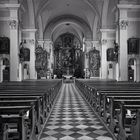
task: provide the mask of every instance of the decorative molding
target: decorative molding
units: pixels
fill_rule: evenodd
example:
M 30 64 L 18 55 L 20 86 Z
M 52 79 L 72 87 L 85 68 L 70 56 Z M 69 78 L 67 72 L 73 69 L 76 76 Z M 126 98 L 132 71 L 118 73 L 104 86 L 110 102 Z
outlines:
M 119 4 L 116 6 L 120 9 L 140 9 L 140 5 L 128 4 Z
M 115 34 L 115 29 L 100 29 L 101 32 L 114 32 Z
M 119 26 L 121 30 L 126 30 L 126 29 L 128 25 L 128 20 L 122 20 L 119 22 Z
M 35 40 L 33 39 L 26 39 L 24 38 L 22 42 L 24 43 L 22 44 L 29 44 L 34 45 L 35 44 Z
M 20 4 L 0 4 L 0 9 L 4 8 L 13 9 L 18 9 L 20 6 Z
M 9 20 L 9 25 L 10 29 L 12 29 L 13 30 L 18 28 L 18 22 L 15 20 Z
M 38 30 L 36 29 L 22 29 L 22 32 L 36 32 Z

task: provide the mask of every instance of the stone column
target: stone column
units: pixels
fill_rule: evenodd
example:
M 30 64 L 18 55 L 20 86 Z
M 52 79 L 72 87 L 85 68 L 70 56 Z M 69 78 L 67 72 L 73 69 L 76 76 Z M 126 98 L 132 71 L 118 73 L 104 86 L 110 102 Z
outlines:
M 30 44 L 30 79 L 37 79 L 37 76 L 35 68 L 35 58 L 36 60 L 35 55 L 35 46 L 36 46 L 35 42 L 36 44 L 35 39 L 35 33 L 30 33 L 30 34 L 32 37 Z
M 22 30 L 22 31 L 25 37 L 27 34 L 28 38 L 23 39 L 26 40 L 26 44 L 28 44 L 28 48 L 30 49 L 30 61 L 29 65 L 30 65 L 29 69 L 30 73 L 30 79 L 37 79 L 37 74 L 35 68 L 35 53 L 36 41 L 35 34 L 37 30 L 38 29 L 26 29 Z
M 140 80 L 140 58 L 137 58 L 136 69 L 136 77 L 137 75 L 136 80 L 138 83 Z
M 99 78 L 101 78 L 101 46 L 98 40 L 94 40 L 93 43 L 93 47 L 95 47 L 97 51 L 98 50 L 100 53 L 100 67 L 99 74 Z
M 101 29 L 102 37 L 101 46 L 102 44 L 101 51 L 101 79 L 107 79 L 107 74 L 108 76 L 107 72 L 108 74 L 107 67 L 107 32 L 103 29 Z
M 120 70 L 119 79 L 121 81 L 127 81 L 128 79 L 128 60 L 127 45 L 127 28 L 128 24 L 127 15 L 127 9 L 120 8 L 119 4 L 118 6 L 120 15 L 119 20 L 119 42 L 120 46 L 119 59 L 119 72 Z
M 93 46 L 93 42 L 90 40 L 86 40 L 84 41 L 85 43 L 85 64 L 84 65 L 86 70 L 87 76 L 90 74 L 89 71 L 89 52 Z
M 51 74 L 53 74 L 53 70 L 54 60 L 54 56 L 53 43 L 52 41 L 48 39 L 49 40 L 45 40 L 44 45 L 44 49 L 48 52 L 50 56 L 48 60 L 48 69 L 50 70 Z
M 100 29 L 102 35 L 102 39 L 101 44 L 102 42 L 101 46 L 102 44 L 101 51 L 101 79 L 114 79 L 115 77 L 115 71 L 114 73 L 115 69 L 115 63 L 111 61 L 109 63 L 107 60 L 107 49 L 112 48 L 114 48 L 115 34 L 115 30 L 113 29 Z M 109 64 L 113 65 L 112 66 L 112 68 L 109 68 Z
M 18 36 L 18 9 L 20 5 L 18 4 L 12 4 L 11 8 L 9 8 L 10 10 L 10 19 L 9 23 L 10 29 L 10 81 L 18 81 L 19 77 L 19 57 L 18 53 L 19 55 L 19 50 L 18 45 L 19 47 Z
M 3 80 L 3 76 L 2 72 L 3 68 L 2 69 L 3 64 L 2 63 L 2 59 L 0 57 L 0 84 Z

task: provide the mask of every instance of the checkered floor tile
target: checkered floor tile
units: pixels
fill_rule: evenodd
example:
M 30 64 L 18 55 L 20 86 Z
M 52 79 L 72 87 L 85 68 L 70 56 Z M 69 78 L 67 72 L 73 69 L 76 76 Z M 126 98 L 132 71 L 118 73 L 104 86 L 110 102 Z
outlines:
M 57 100 L 49 119 L 48 120 L 46 124 L 40 137 L 40 140 L 113 140 L 113 139 L 106 129 L 94 113 L 90 107 L 81 96 L 73 84 L 64 84 L 62 88 L 62 90 L 58 99 Z

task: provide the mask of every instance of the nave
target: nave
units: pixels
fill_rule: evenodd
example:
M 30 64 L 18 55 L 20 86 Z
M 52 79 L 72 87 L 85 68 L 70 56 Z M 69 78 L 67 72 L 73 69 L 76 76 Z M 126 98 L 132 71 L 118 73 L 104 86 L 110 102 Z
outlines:
M 81 95 L 79 90 L 77 89 L 73 83 L 69 83 L 67 84 L 63 84 L 58 97 L 50 115 L 49 119 L 45 122 L 44 128 L 40 136 L 40 140 L 59 140 L 57 139 L 64 140 L 113 140 L 112 136 L 103 124 L 101 120 L 97 117 L 97 115 Z

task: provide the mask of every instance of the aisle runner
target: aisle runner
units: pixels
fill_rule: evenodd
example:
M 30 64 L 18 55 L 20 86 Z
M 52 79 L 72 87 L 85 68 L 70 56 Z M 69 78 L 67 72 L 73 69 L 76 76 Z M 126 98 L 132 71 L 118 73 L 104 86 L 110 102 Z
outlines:
M 83 99 L 76 89 L 73 84 L 64 84 L 62 88 L 62 90 L 58 99 L 56 103 L 49 119 L 46 125 L 40 138 L 40 140 L 113 140 L 108 132 L 95 115 L 91 108 L 89 106 Z

